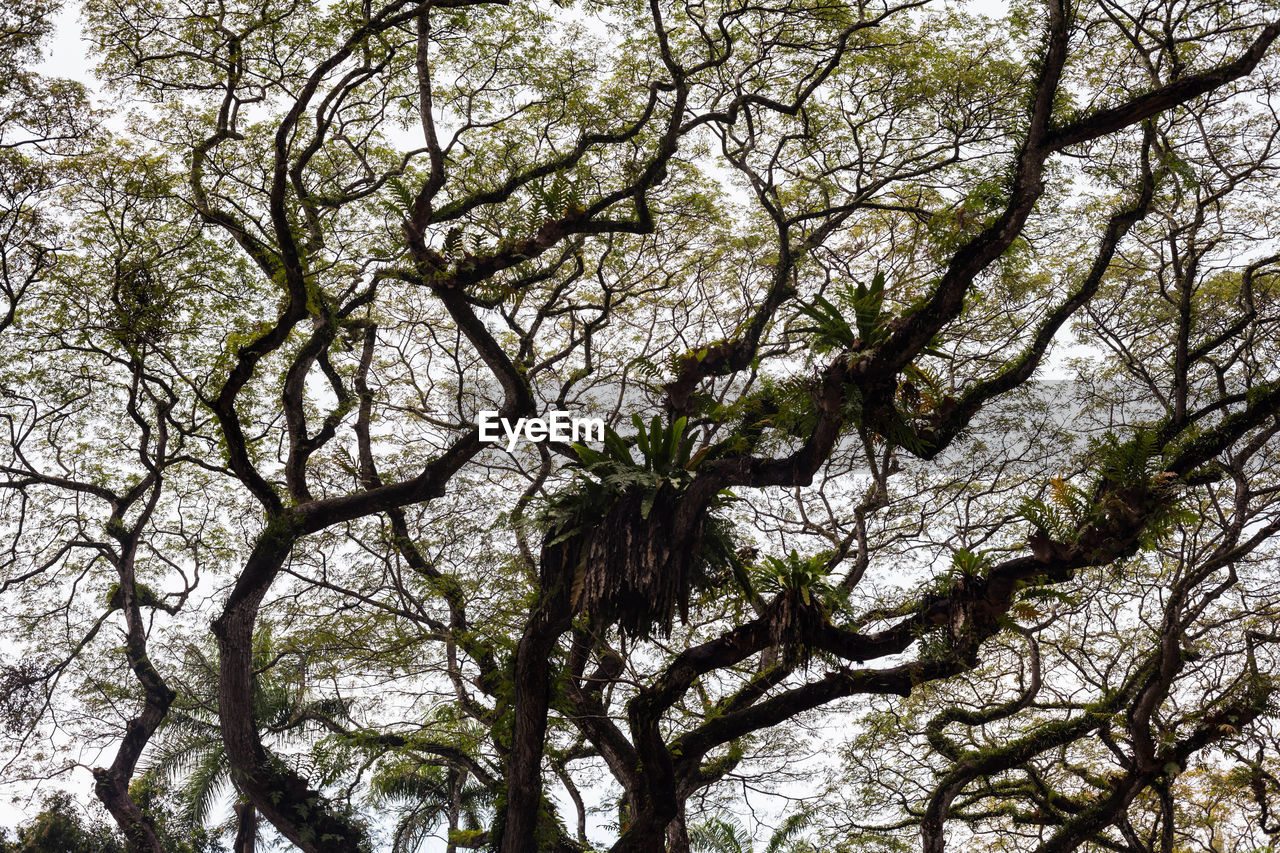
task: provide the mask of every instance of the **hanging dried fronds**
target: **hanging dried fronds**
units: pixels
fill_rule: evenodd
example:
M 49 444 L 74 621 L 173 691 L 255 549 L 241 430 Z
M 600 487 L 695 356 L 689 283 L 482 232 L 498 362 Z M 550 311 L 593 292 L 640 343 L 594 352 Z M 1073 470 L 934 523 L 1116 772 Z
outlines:
M 684 490 L 692 480 L 692 437 L 685 435 L 685 418 L 665 428 L 656 415 L 647 427 L 639 417 L 632 418 L 637 430 L 635 442 L 641 458 L 634 460 L 625 442 L 611 429 L 606 431 L 604 451 L 577 446 L 584 474 L 549 507 L 541 564 L 543 588 L 568 581 L 573 612 L 588 613 L 595 624 L 602 627 L 616 623 L 629 636 L 669 635 L 677 613 L 686 619 L 691 591 L 707 586 L 710 577 L 729 563 L 733 549 L 727 523 L 710 513 L 680 513 Z

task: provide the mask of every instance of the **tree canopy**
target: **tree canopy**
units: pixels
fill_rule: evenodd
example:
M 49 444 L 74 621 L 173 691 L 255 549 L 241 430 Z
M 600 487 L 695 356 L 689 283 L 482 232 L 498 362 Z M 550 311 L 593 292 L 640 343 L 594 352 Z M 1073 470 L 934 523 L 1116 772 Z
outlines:
M 1018 0 L 983 9 L 941 0 L 86 0 L 78 7 L 101 90 L 36 73 L 58 3 L 16 0 L 0 27 L 0 542 L 0 782 L 64 786 L 106 809 L 129 853 L 165 853 L 181 843 L 251 851 L 277 841 L 306 852 L 415 851 L 964 850 L 1182 852 L 1271 850 L 1280 831 L 1277 667 L 1280 505 L 1280 245 L 1279 7 L 1265 0 Z M 512 421 L 562 412 L 607 423 L 603 442 L 483 442 L 481 411 Z M 22 832 L 22 844 L 53 823 L 83 835 L 60 798 Z

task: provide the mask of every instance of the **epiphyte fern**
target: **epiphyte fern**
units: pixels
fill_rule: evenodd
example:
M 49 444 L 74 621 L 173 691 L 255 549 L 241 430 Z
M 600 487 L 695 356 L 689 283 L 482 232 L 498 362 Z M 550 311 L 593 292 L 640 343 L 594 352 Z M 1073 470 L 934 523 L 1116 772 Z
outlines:
M 632 422 L 636 429 L 635 445 L 641 457 L 635 460 L 626 442 L 611 428 L 606 427 L 603 451 L 580 444 L 573 445 L 584 471 L 597 477 L 608 491 L 618 494 L 634 489 L 644 490 L 640 516 L 647 519 L 660 492 L 664 488 L 680 490 L 693 478 L 689 470 L 694 439 L 686 431 L 686 418 L 680 418 L 668 426 L 663 425 L 659 416 L 654 415 L 647 428 L 639 415 L 633 415 Z
M 546 511 L 541 580 L 546 589 L 566 588 L 574 612 L 586 612 L 600 625 L 616 624 L 631 636 L 649 636 L 655 628 L 669 634 L 676 611 L 685 618 L 692 590 L 710 588 L 723 574 L 733 550 L 731 528 L 713 512 L 732 496 L 718 495 L 707 508 L 712 512 L 695 514 L 692 524 L 677 509 L 701 457 L 693 455 L 694 439 L 688 434 L 684 417 L 666 426 L 657 415 L 647 425 L 637 416 L 631 419 L 636 430 L 633 448 L 612 429 L 606 429 L 602 450 L 576 445 L 582 471 L 572 486 L 551 501 Z
M 830 552 L 801 557 L 795 549 L 783 559 L 768 557 L 752 572 L 752 580 L 757 592 L 774 594 L 767 606 L 767 617 L 771 644 L 780 649 L 785 660 L 795 663 L 806 662 L 830 619 L 830 614 L 841 606 L 842 594 L 838 587 L 830 581 Z
M 1139 547 L 1150 549 L 1177 524 L 1194 520 L 1194 515 L 1180 506 L 1178 493 L 1183 483 L 1174 473 L 1160 471 L 1161 452 L 1156 430 L 1142 428 L 1124 442 L 1112 432 L 1090 443 L 1090 458 L 1098 473 L 1089 488 L 1082 489 L 1061 478 L 1051 478 L 1048 487 L 1048 500 L 1027 497 L 1022 503 L 1018 513 L 1036 528 L 1037 534 L 1061 543 L 1074 544 L 1091 531 L 1095 538 L 1109 532 L 1122 535 L 1123 529 L 1137 527 Z
M 1020 516 L 1032 524 L 1035 529 L 1057 541 L 1068 542 L 1075 541 L 1093 508 L 1089 493 L 1062 477 L 1051 477 L 1047 491 L 1048 500 L 1030 497 L 1023 500 L 1018 511 Z
M 837 297 L 853 308 L 854 320 L 852 325 L 838 307 L 822 295 L 815 296 L 812 302 L 799 304 L 798 312 L 811 323 L 797 327 L 797 331 L 813 335 L 812 348 L 819 353 L 840 350 L 851 350 L 881 342 L 887 331 L 883 309 L 885 278 L 883 272 L 877 272 L 870 286 L 859 283 L 853 288 L 846 286 L 837 291 Z
M 1090 455 L 1096 460 L 1101 480 L 1118 485 L 1132 485 L 1146 482 L 1156 471 L 1159 453 L 1157 432 L 1149 429 L 1139 429 L 1133 437 L 1126 441 L 1121 441 L 1115 433 L 1108 432 L 1102 438 L 1091 442 Z
M 830 603 L 836 589 L 830 582 L 830 569 L 827 564 L 830 554 L 824 553 L 802 557 L 794 548 L 784 559 L 766 555 L 761 564 L 752 571 L 752 579 L 756 590 L 762 593 L 787 593 L 797 595 L 805 606 L 810 606 L 815 600 L 824 604 Z

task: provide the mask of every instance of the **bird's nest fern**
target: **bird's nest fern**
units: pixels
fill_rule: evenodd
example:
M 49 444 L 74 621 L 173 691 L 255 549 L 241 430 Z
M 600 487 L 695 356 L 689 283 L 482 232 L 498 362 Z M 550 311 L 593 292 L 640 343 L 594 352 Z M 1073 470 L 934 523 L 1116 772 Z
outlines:
M 693 454 L 694 438 L 687 434 L 685 418 L 665 426 L 657 416 L 647 425 L 636 415 L 634 450 L 613 429 L 606 429 L 603 450 L 576 445 L 580 470 L 572 485 L 552 499 L 543 516 L 545 529 L 540 579 L 544 589 L 566 589 L 574 613 L 586 613 L 598 629 L 615 624 L 629 636 L 669 635 L 677 613 L 685 620 L 692 592 L 708 587 L 716 577 L 723 577 L 734 552 L 730 524 L 714 511 L 733 497 L 721 492 L 708 507 L 689 507 L 682 501 L 703 454 Z

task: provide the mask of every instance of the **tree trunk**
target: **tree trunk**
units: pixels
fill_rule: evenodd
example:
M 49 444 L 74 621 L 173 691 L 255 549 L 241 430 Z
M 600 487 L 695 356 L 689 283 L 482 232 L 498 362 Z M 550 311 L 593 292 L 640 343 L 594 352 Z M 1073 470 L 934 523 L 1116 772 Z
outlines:
M 287 519 L 275 518 L 260 537 L 222 613 L 212 626 L 218 639 L 220 672 L 218 706 L 223 740 L 237 787 L 248 801 L 288 839 L 306 853 L 361 853 L 364 837 L 361 829 L 330 809 L 322 794 L 308 786 L 305 780 L 269 755 L 261 742 L 253 712 L 253 663 L 252 638 L 259 604 L 296 540 L 296 533 L 287 527 Z
M 120 605 L 126 620 L 126 655 L 133 673 L 144 691 L 144 704 L 140 713 L 129 721 L 113 762 L 109 768 L 94 768 L 95 792 L 123 833 L 129 853 L 165 853 L 150 819 L 141 812 L 129 793 L 129 786 L 141 755 L 154 732 L 166 716 L 175 695 L 152 665 L 148 654 L 146 632 L 138 602 L 133 559 L 137 535 L 120 537 L 122 555 L 116 567 L 120 578 Z
M 237 820 L 237 829 L 233 844 L 232 853 L 254 853 L 256 847 L 257 825 L 257 815 L 253 804 L 245 801 L 235 803 L 234 809 Z
M 94 791 L 123 833 L 128 853 L 166 853 L 155 831 L 153 824 L 141 811 L 128 793 L 129 776 L 122 776 L 113 769 L 96 768 L 92 771 L 95 779 Z M 131 720 L 130 729 L 134 727 Z
M 535 849 L 542 794 L 541 764 L 544 748 L 550 699 L 551 669 L 550 657 L 558 639 L 570 627 L 571 619 L 567 591 L 559 583 L 555 588 L 545 591 L 517 647 L 514 669 L 514 718 L 511 748 L 507 763 L 507 803 L 500 847 L 501 853 L 530 853 Z

